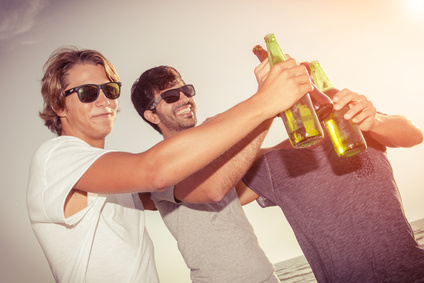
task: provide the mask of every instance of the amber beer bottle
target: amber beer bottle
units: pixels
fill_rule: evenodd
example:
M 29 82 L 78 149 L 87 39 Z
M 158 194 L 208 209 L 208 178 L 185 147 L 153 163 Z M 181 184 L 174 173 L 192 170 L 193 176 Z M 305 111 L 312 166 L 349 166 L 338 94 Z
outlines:
M 341 157 L 350 157 L 359 153 L 366 149 L 367 145 L 362 133 L 358 125 L 349 120 L 344 119 L 345 113 L 349 110 L 349 106 L 345 105 L 341 110 L 335 110 L 324 120 L 324 124 L 332 142 L 336 153 Z M 309 66 L 316 86 L 323 92 L 332 98 L 338 91 L 333 85 L 317 61 L 312 61 Z
M 314 90 L 310 92 L 309 92 L 312 103 L 314 107 L 314 109 L 320 122 L 323 122 L 326 117 L 330 114 L 333 109 L 333 103 L 331 99 L 317 88 L 313 83 Z M 268 52 L 261 47 L 263 46 L 257 45 L 252 50 L 261 62 L 267 58 L 268 56 Z
M 302 148 L 310 146 L 322 140 L 323 138 L 323 131 L 317 116 L 314 110 L 309 94 L 307 93 L 296 102 L 294 103 L 292 107 L 280 114 L 286 128 L 290 142 L 294 148 Z M 268 55 L 271 66 L 286 60 L 286 58 L 275 38 L 274 34 L 269 34 L 265 36 Z

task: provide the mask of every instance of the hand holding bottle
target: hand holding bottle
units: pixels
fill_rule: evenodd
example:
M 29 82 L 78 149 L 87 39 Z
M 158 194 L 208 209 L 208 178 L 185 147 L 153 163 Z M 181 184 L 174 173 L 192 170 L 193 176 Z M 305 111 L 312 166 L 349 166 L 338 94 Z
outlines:
M 350 106 L 355 107 L 355 100 L 362 101 L 363 97 L 359 99 L 359 95 L 353 93 L 347 90 L 341 92 L 335 88 L 317 61 L 312 61 L 307 67 L 309 68 L 314 82 L 318 88 L 337 103 L 332 113 L 324 120 L 324 124 L 332 142 L 336 153 L 341 157 L 351 157 L 363 151 L 367 148 L 366 142 L 358 125 L 351 119 L 354 114 L 359 114 L 360 106 L 351 111 Z M 360 105 L 366 105 L 361 102 Z M 359 116 L 358 120 L 363 117 Z M 373 111 L 369 111 L 366 113 L 370 113 Z
M 367 131 L 371 130 L 374 126 L 376 122 L 376 115 L 377 111 L 372 102 L 368 100 L 366 96 L 353 92 L 348 89 L 344 89 L 334 94 L 333 100 L 335 103 L 334 108 L 336 111 L 342 109 L 346 105 L 348 105 L 349 109 L 344 115 L 344 119 L 348 120 L 352 119 L 353 123 L 357 124 L 362 131 Z
M 275 64 L 272 68 L 261 65 L 262 67 L 255 71 L 259 85 L 258 93 L 268 96 L 269 101 L 273 101 L 274 106 L 280 111 L 275 113 L 277 114 L 290 108 L 290 107 L 307 93 L 313 89 L 309 76 L 304 67 L 297 63 L 294 59 L 291 58 L 286 61 Z
M 308 89 L 303 88 L 306 92 L 303 96 L 293 101 L 286 101 L 282 104 L 286 107 L 288 102 L 292 103 L 291 107 L 286 109 L 280 114 L 286 129 L 290 141 L 294 148 L 302 148 L 310 146 L 322 140 L 324 135 L 318 118 L 311 101 L 309 94 L 313 89 L 306 68 L 297 63 L 294 59 L 286 57 L 275 38 L 274 34 L 269 34 L 264 37 L 267 48 L 267 52 L 271 69 L 270 76 L 273 69 L 280 68 L 291 67 L 290 72 L 286 72 L 286 77 L 282 77 L 283 79 L 294 78 L 294 80 L 288 81 L 282 81 L 283 85 L 281 90 L 292 89 L 295 87 L 301 87 L 307 83 Z M 260 61 L 264 61 L 264 50 L 259 46 L 255 46 L 253 51 L 257 56 Z M 330 103 L 332 109 L 334 104 Z
M 314 89 L 311 91 L 309 93 L 315 111 L 319 121 L 323 121 L 331 112 L 333 109 L 333 103 L 331 99 L 323 93 L 312 83 Z M 252 52 L 256 55 L 258 59 L 262 62 L 269 59 L 267 50 L 263 49 L 261 45 L 257 45 L 253 48 Z M 311 74 L 308 61 L 300 64 L 307 68 L 309 74 Z M 284 54 L 288 58 L 292 58 L 288 54 Z

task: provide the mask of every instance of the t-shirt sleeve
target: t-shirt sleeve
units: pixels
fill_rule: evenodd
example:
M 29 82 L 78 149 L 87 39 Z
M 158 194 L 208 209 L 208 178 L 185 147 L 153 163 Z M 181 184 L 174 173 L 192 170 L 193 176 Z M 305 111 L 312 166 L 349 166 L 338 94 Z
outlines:
M 151 197 L 152 199 L 155 203 L 156 204 L 161 201 L 165 201 L 173 203 L 177 203 L 177 202 L 174 195 L 174 186 L 171 187 L 161 192 L 151 192 Z
M 73 187 L 86 171 L 99 157 L 108 152 L 107 150 L 92 147 L 77 138 L 65 137 L 53 143 L 49 144 L 45 144 L 35 157 L 33 163 L 32 167 L 37 167 L 35 174 L 42 176 L 42 182 L 35 182 L 33 190 L 37 196 L 35 196 L 35 204 L 40 206 L 38 217 L 43 218 L 49 222 L 64 223 L 71 225 L 83 218 L 84 212 L 78 213 L 79 217 L 72 217 L 69 219 L 65 219 L 64 214 L 64 206 L 66 198 Z
M 266 159 L 266 154 L 265 156 L 256 161 L 246 173 L 242 179 L 243 182 L 252 190 L 260 196 L 257 200 L 258 204 L 262 207 L 276 206 L 276 204 L 270 200 L 273 196 L 272 176 L 270 170 L 269 165 Z

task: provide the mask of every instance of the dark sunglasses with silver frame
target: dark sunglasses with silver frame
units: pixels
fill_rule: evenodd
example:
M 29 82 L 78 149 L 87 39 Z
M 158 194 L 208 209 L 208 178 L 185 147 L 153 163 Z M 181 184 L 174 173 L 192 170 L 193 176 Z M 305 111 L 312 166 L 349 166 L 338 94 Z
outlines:
M 191 97 L 195 95 L 195 89 L 193 85 L 189 84 L 187 85 L 181 86 L 183 87 L 168 90 L 162 93 L 149 109 L 149 110 L 153 111 L 162 99 L 168 104 L 173 103 L 179 100 L 180 98 L 180 92 L 181 92 L 188 97 Z
M 79 100 L 83 103 L 90 103 L 96 101 L 99 95 L 101 89 L 102 89 L 106 97 L 113 100 L 119 98 L 121 90 L 121 82 L 109 82 L 101 85 L 91 84 L 87 84 L 78 86 L 65 91 L 64 96 L 66 97 L 75 92 L 77 93 Z

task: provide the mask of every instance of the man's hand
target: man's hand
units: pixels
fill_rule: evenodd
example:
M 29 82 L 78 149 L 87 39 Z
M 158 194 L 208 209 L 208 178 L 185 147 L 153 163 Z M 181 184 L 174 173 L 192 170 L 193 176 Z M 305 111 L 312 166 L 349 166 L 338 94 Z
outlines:
M 336 111 L 342 109 L 346 105 L 348 105 L 349 109 L 343 117 L 347 120 L 352 119 L 352 122 L 358 124 L 359 128 L 363 131 L 368 131 L 372 129 L 377 123 L 376 116 L 377 111 L 372 102 L 368 100 L 366 96 L 353 92 L 348 89 L 344 89 L 335 94 L 333 98 L 334 103 L 334 108 Z

